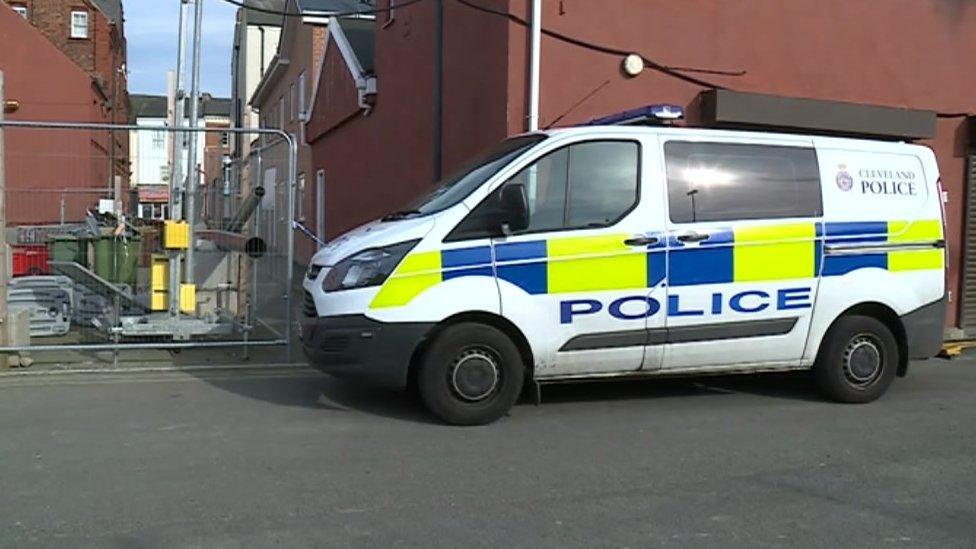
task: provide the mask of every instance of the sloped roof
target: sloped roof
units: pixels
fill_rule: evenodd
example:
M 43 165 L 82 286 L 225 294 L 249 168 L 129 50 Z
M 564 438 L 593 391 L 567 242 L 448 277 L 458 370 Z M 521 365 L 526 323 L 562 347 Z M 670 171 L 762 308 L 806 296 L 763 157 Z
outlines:
M 133 121 L 138 118 L 167 118 L 167 96 L 162 96 L 139 94 L 130 94 L 130 116 Z
M 303 14 L 304 13 L 325 14 L 340 13 L 371 10 L 375 8 L 374 2 L 365 0 L 296 0 Z
M 166 95 L 130 94 L 130 116 L 133 122 L 139 118 L 168 118 L 168 101 Z M 231 100 L 227 98 L 208 97 L 204 95 L 201 99 L 201 109 L 200 116 L 208 116 L 225 117 L 230 116 Z M 186 110 L 188 114 L 189 100 L 187 100 Z
M 374 34 L 375 24 L 373 20 L 357 19 L 338 20 L 338 22 L 362 69 L 364 74 L 374 74 L 375 43 Z
M 112 23 L 117 24 L 123 13 L 122 0 L 91 0 L 106 16 Z

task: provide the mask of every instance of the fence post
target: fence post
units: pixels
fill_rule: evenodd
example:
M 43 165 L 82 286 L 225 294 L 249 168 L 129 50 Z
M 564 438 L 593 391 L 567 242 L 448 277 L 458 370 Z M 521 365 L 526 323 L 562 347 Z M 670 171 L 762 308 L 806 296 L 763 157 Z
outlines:
M 0 346 L 6 346 L 8 342 L 9 321 L 7 307 L 7 285 L 9 278 L 8 266 L 10 262 L 8 251 L 7 238 L 6 205 L 7 199 L 6 192 L 5 169 L 4 128 L 0 126 L 0 234 L 2 238 L 0 242 Z M 3 72 L 0 70 L 0 123 L 3 122 L 6 104 L 5 100 Z M 6 369 L 9 364 L 7 355 L 0 352 L 0 369 Z

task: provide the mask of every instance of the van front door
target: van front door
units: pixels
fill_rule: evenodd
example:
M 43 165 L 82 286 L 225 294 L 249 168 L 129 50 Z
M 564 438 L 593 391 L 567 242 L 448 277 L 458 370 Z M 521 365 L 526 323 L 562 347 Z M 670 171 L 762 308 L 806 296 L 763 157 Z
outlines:
M 495 269 L 500 291 L 503 315 L 520 328 L 534 345 L 537 378 L 577 376 L 638 371 L 643 365 L 660 366 L 661 350 L 645 358 L 646 322 L 664 322 L 660 301 L 648 298 L 649 280 L 660 273 L 649 273 L 649 248 L 663 245 L 663 196 L 659 183 L 655 200 L 640 200 L 647 190 L 641 187 L 649 163 L 640 140 L 606 138 L 558 145 L 502 185 L 520 184 L 527 190 L 530 215 L 527 229 L 493 240 Z
M 668 190 L 668 263 L 667 328 L 663 369 L 691 369 L 737 365 L 750 368 L 798 365 L 802 356 L 817 291 L 821 254 L 822 199 L 816 153 L 810 141 L 735 142 L 666 140 L 663 144 Z

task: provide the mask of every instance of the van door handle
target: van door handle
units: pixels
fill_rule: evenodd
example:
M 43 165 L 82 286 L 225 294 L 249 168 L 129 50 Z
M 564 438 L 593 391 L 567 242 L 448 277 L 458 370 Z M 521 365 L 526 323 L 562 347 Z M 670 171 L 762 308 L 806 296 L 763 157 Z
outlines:
M 692 231 L 680 235 L 676 237 L 678 241 L 683 242 L 699 242 L 708 240 L 710 238 L 709 234 Z
M 653 237 L 643 236 L 641 237 L 637 237 L 631 238 L 624 240 L 624 244 L 628 246 L 648 246 L 657 244 L 661 240 L 657 237 Z

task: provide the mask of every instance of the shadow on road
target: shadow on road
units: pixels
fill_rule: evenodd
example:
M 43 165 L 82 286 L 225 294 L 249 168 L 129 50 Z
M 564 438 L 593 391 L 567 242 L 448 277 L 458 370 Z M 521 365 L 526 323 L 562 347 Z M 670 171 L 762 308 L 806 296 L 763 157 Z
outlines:
M 198 375 L 200 379 L 222 389 L 245 397 L 279 405 L 312 408 L 332 413 L 356 412 L 411 422 L 434 424 L 438 423 L 424 408 L 419 396 L 413 392 L 382 389 L 313 372 L 276 373 L 270 368 L 266 374 L 234 375 Z M 705 397 L 719 400 L 723 397 L 744 394 L 791 400 L 820 401 L 808 374 L 799 373 L 655 379 L 619 381 L 586 382 L 543 386 L 541 405 L 578 402 L 603 402 L 660 399 L 678 397 Z M 534 402 L 528 387 L 518 406 L 531 406 Z
M 652 378 L 639 380 L 587 382 L 543 386 L 543 402 L 560 402 L 647 399 L 686 396 L 713 397 L 736 394 L 746 394 L 794 400 L 822 401 L 805 371 L 798 373 L 740 375 L 732 376 L 710 377 L 704 376 L 680 378 Z

